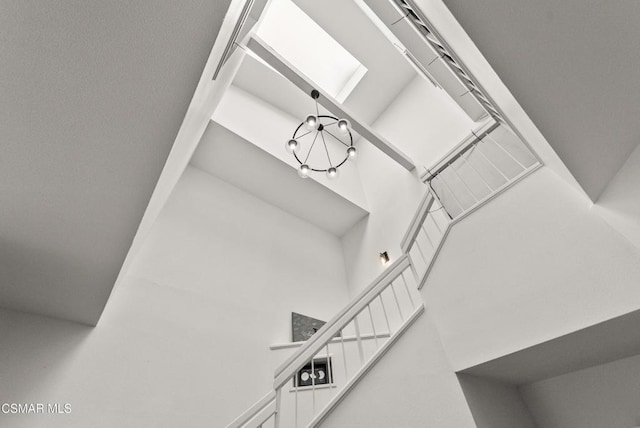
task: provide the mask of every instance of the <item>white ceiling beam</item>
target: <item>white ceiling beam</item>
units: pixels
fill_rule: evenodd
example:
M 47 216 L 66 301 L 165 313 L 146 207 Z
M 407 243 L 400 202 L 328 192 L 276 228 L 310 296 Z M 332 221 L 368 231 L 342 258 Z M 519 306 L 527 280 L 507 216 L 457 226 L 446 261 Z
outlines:
M 265 42 L 253 33 L 249 38 L 246 47 L 263 60 L 300 89 L 309 95 L 313 89 L 319 90 L 320 96 L 317 102 L 337 117 L 348 119 L 351 123 L 353 130 L 407 170 L 412 172 L 415 168 L 415 165 L 411 159 L 398 148 L 386 140 L 368 125 L 360 121 L 340 103 L 321 89 L 315 86 L 312 81 L 296 68 L 277 53 Z

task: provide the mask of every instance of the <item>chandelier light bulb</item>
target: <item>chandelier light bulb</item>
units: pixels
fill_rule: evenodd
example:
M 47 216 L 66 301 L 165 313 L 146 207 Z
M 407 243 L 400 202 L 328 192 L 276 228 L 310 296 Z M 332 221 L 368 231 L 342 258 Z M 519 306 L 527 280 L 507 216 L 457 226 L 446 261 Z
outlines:
M 337 125 L 339 132 L 343 134 L 347 134 L 349 132 L 350 124 L 348 120 L 346 119 L 339 119 L 337 123 Z
M 298 175 L 302 178 L 306 178 L 308 177 L 310 172 L 310 168 L 308 165 L 304 164 L 303 164 L 299 167 L 298 171 Z
M 319 124 L 319 120 L 317 116 L 313 114 L 308 114 L 310 115 L 307 115 L 304 122 L 307 129 L 310 130 L 314 130 L 318 128 Z
M 300 146 L 297 140 L 295 139 L 291 139 L 289 140 L 288 140 L 285 146 L 287 152 L 290 153 L 297 153 L 297 150 L 298 152 Z
M 348 119 L 320 113 L 317 101 L 320 96 L 318 90 L 313 90 L 310 95 L 315 101 L 315 110 L 305 116 L 302 122 L 296 128 L 293 133 L 285 143 L 285 149 L 289 154 L 293 154 L 298 166 L 297 173 L 302 179 L 310 176 L 312 171 L 317 172 L 324 172 L 329 180 L 337 179 L 340 175 L 339 167 L 345 164 L 349 160 L 356 159 L 358 151 L 353 145 L 353 138 L 351 130 L 351 124 Z M 322 148 L 326 153 L 328 162 L 323 161 Z M 311 135 L 303 144 L 303 137 Z M 335 151 L 336 156 L 330 155 L 330 151 Z M 304 149 L 305 156 L 299 157 Z M 306 164 L 308 159 L 312 159 L 310 164 Z M 331 130 L 327 129 L 327 125 L 331 125 Z

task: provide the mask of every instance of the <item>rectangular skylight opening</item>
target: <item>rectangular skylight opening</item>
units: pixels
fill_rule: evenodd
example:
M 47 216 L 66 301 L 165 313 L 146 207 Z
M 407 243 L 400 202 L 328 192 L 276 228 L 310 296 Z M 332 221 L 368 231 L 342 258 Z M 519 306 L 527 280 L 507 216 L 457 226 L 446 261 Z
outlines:
M 290 0 L 272 0 L 262 19 L 256 34 L 283 57 L 310 79 L 317 84 L 318 88 L 329 94 L 339 102 L 344 102 L 366 73 L 367 69 L 340 44 L 312 19 Z

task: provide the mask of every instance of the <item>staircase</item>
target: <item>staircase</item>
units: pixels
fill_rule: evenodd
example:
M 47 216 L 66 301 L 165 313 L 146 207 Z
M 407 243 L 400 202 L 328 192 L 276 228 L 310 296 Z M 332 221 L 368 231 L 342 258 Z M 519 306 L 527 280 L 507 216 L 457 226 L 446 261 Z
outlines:
M 421 177 L 430 188 L 420 204 L 401 242 L 402 256 L 391 264 L 385 271 L 286 360 L 275 372 L 273 389 L 226 427 L 241 428 L 318 426 L 425 310 L 419 290 L 424 285 L 451 228 L 468 215 L 540 167 L 541 163 L 522 141 L 503 125 L 491 121 L 479 128 Z

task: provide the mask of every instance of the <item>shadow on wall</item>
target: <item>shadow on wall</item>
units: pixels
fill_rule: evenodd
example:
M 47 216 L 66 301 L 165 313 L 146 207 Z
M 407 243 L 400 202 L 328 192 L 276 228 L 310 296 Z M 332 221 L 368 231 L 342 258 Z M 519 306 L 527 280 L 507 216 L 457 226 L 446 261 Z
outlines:
M 100 251 L 94 252 L 88 246 L 79 246 L 74 243 L 75 238 L 62 235 L 58 230 L 53 231 L 36 228 L 34 234 L 56 236 L 59 244 L 56 248 L 47 247 L 33 242 L 26 243 L 20 236 L 22 232 L 16 231 L 13 236 L 0 236 L 0 302 L 4 307 L 63 320 L 67 320 L 92 326 L 96 325 L 110 294 L 123 259 L 104 256 L 120 249 L 102 242 Z
M 64 403 L 65 397 L 57 397 L 55 388 L 58 380 L 64 373 L 63 367 L 72 360 L 72 357 L 94 328 L 75 323 L 1 309 L 0 311 L 0 403 L 29 403 L 37 399 L 44 403 Z M 0 414 L 0 418 L 23 417 L 25 415 L 10 415 Z
M 459 374 L 457 376 L 474 419 L 478 428 L 537 428 L 530 412 L 521 396 L 517 386 L 467 374 Z

